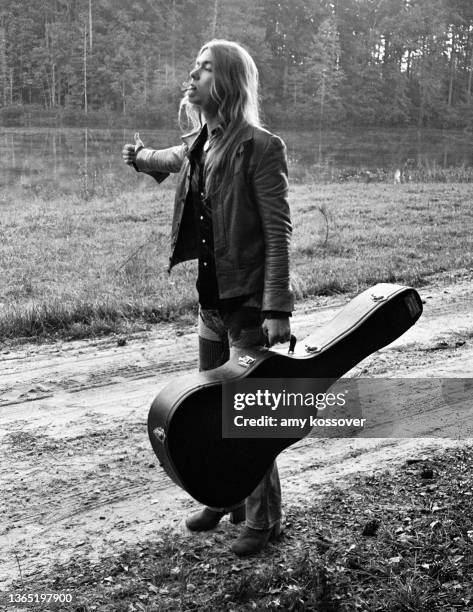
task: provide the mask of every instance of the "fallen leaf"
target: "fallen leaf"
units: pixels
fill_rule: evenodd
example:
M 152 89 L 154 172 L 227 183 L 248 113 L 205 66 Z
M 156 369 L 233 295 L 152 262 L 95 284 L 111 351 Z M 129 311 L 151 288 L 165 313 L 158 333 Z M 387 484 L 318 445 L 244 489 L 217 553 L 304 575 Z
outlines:
M 391 564 L 398 564 L 401 562 L 402 558 L 401 556 L 396 556 L 388 559 L 388 563 Z

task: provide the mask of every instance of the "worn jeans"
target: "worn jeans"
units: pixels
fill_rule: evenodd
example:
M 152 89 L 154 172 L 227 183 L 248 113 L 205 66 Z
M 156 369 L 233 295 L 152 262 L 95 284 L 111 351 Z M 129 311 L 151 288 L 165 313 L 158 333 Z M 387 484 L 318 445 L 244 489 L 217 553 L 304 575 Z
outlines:
M 221 314 L 216 310 L 200 309 L 198 326 L 199 344 L 199 367 L 200 371 L 216 368 L 224 363 L 235 353 L 239 353 L 243 349 L 251 347 L 262 347 L 265 342 L 265 337 L 261 327 L 261 314 L 257 309 L 249 308 L 241 308 L 233 312 Z M 246 525 L 251 528 L 261 530 L 271 529 L 281 518 L 281 490 L 276 462 L 273 463 L 261 481 L 245 501 L 231 508 L 211 508 L 220 511 L 230 511 L 246 503 Z

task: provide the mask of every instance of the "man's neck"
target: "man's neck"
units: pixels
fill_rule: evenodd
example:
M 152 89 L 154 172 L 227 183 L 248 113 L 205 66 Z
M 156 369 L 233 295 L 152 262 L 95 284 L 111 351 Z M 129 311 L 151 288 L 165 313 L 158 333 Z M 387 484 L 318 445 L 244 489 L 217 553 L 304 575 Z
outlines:
M 214 129 L 218 127 L 218 116 L 216 115 L 207 115 L 203 112 L 204 119 L 207 126 L 207 130 L 209 135 L 211 134 Z

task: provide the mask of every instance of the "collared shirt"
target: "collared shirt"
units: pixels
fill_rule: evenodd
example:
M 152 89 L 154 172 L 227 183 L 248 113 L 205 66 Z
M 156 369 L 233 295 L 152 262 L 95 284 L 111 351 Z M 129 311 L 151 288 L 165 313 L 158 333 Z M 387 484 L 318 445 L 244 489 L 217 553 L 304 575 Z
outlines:
M 207 129 L 205 125 L 192 148 L 190 160 L 191 164 L 191 185 L 192 199 L 198 243 L 198 276 L 196 285 L 201 306 L 205 308 L 218 308 L 218 287 L 215 263 L 212 218 L 212 211 L 210 198 L 205 195 L 205 178 L 204 169 L 206 153 L 208 149 L 207 134 Z

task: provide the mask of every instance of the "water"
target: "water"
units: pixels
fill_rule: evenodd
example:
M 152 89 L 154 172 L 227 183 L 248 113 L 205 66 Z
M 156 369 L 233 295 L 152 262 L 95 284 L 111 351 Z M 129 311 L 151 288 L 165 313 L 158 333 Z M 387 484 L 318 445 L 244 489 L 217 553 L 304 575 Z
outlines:
M 362 167 L 373 170 L 378 168 L 387 169 L 397 168 L 409 163 L 421 166 L 428 164 L 444 167 L 473 166 L 473 134 L 462 131 L 420 130 L 410 128 L 408 129 L 369 129 L 338 132 L 287 133 L 287 141 L 291 149 L 306 163 L 332 164 L 340 169 Z
M 312 180 L 318 181 L 350 178 L 360 172 L 380 172 L 392 177 L 397 168 L 473 168 L 473 134 L 461 131 L 398 129 L 364 129 L 360 130 L 313 132 L 278 131 L 287 143 L 291 179 L 295 181 Z M 105 178 L 122 182 L 128 171 L 121 162 L 121 147 L 126 142 L 133 142 L 133 132 L 127 129 L 105 130 L 82 128 L 0 128 L 0 189 L 19 185 L 28 188 L 48 185 L 57 189 L 71 190 L 78 185 Z M 145 131 L 139 133 L 146 145 L 157 147 L 171 146 L 179 142 L 179 133 L 175 131 Z M 143 180 L 137 175 L 129 175 L 135 180 Z

